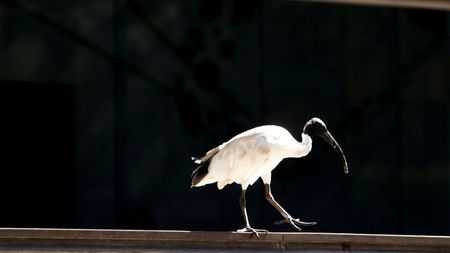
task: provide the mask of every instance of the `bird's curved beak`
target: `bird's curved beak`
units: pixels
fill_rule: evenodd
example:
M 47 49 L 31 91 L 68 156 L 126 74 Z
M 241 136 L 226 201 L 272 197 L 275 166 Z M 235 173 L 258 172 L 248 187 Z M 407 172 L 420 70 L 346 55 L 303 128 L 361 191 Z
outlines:
M 334 138 L 329 131 L 324 132 L 326 133 L 320 134 L 319 135 L 319 136 L 326 140 L 336 151 L 341 157 L 342 160 L 344 164 L 344 170 L 345 174 L 347 174 L 349 173 L 347 161 L 345 156 L 341 148 L 337 142 Z

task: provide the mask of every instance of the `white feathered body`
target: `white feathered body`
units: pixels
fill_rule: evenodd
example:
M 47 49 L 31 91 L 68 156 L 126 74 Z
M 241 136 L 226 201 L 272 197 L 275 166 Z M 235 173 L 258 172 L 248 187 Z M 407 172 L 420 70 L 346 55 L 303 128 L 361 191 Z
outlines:
M 209 154 L 213 156 L 210 161 L 208 172 L 204 178 L 194 186 L 201 186 L 212 183 L 217 183 L 218 188 L 221 189 L 228 184 L 234 183 L 241 184 L 243 189 L 254 183 L 258 178 L 262 177 L 264 183 L 270 183 L 271 177 L 271 172 L 284 158 L 305 156 L 310 152 L 312 145 L 312 139 L 307 135 L 302 133 L 302 142 L 298 142 L 285 128 L 273 125 L 267 125 L 251 129 L 240 134 L 207 153 L 205 157 Z M 201 160 L 196 160 L 197 163 L 201 163 Z

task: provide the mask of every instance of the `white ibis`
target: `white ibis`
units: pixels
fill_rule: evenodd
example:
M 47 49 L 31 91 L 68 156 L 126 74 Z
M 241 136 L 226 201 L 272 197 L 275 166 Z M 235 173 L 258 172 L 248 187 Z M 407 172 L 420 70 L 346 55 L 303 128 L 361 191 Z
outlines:
M 268 202 L 283 216 L 284 220 L 274 223 L 277 224 L 288 223 L 297 230 L 301 231 L 300 226 L 311 226 L 316 224 L 316 222 L 305 222 L 294 218 L 276 202 L 271 192 L 271 171 L 285 158 L 296 158 L 305 156 L 311 151 L 312 145 L 312 137 L 317 136 L 324 138 L 340 155 L 344 164 L 344 172 L 348 174 L 348 167 L 345 155 L 340 147 L 328 130 L 323 121 L 318 118 L 313 118 L 304 125 L 302 136 L 302 141 L 298 142 L 285 128 L 279 126 L 273 125 L 260 126 L 241 133 L 221 145 L 210 150 L 203 157 L 193 157 L 194 163 L 201 164 L 192 172 L 192 183 L 191 187 L 197 187 L 213 183 L 217 183 L 219 190 L 232 183 L 236 183 L 241 185 L 242 189 L 239 200 L 241 209 L 245 224 L 243 229 L 238 230 L 238 232 L 251 232 L 259 237 L 258 232 L 267 232 L 267 230 L 255 229 L 250 226 L 249 220 L 247 215 L 245 194 L 248 186 L 253 184 L 260 177 L 265 185 L 265 195 Z

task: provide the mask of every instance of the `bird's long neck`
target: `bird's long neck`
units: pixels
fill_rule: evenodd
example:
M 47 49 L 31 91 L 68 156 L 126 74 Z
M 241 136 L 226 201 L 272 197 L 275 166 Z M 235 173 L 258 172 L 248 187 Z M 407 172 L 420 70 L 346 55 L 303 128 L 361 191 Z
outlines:
M 310 136 L 306 134 L 302 133 L 302 140 L 296 145 L 295 149 L 290 157 L 292 157 L 296 158 L 305 156 L 311 151 L 312 145 L 312 140 Z

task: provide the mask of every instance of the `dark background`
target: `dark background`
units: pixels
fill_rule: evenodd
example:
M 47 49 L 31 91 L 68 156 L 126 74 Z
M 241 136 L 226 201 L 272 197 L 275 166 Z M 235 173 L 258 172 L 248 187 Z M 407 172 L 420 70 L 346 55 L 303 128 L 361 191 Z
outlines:
M 276 0 L 252 1 L 170 1 L 117 0 L 61 1 L 0 1 L 0 155 L 0 227 L 21 227 L 121 228 L 202 230 L 235 230 L 243 226 L 238 200 L 240 187 L 232 184 L 219 192 L 214 184 L 190 190 L 190 174 L 195 167 L 189 156 L 200 154 L 245 130 L 263 124 L 276 124 L 286 127 L 299 139 L 304 123 L 314 115 L 322 118 L 343 148 L 349 161 L 350 175 L 344 175 L 340 160 L 329 146 L 318 140 L 307 158 L 284 160 L 273 173 L 272 188 L 276 199 L 295 217 L 317 221 L 318 225 L 304 231 L 421 234 L 450 234 L 450 126 L 450 12 L 424 10 L 318 4 Z M 271 225 L 281 216 L 265 201 L 261 180 L 248 189 L 247 199 L 250 221 L 254 227 L 280 231 L 292 231 L 291 227 Z

